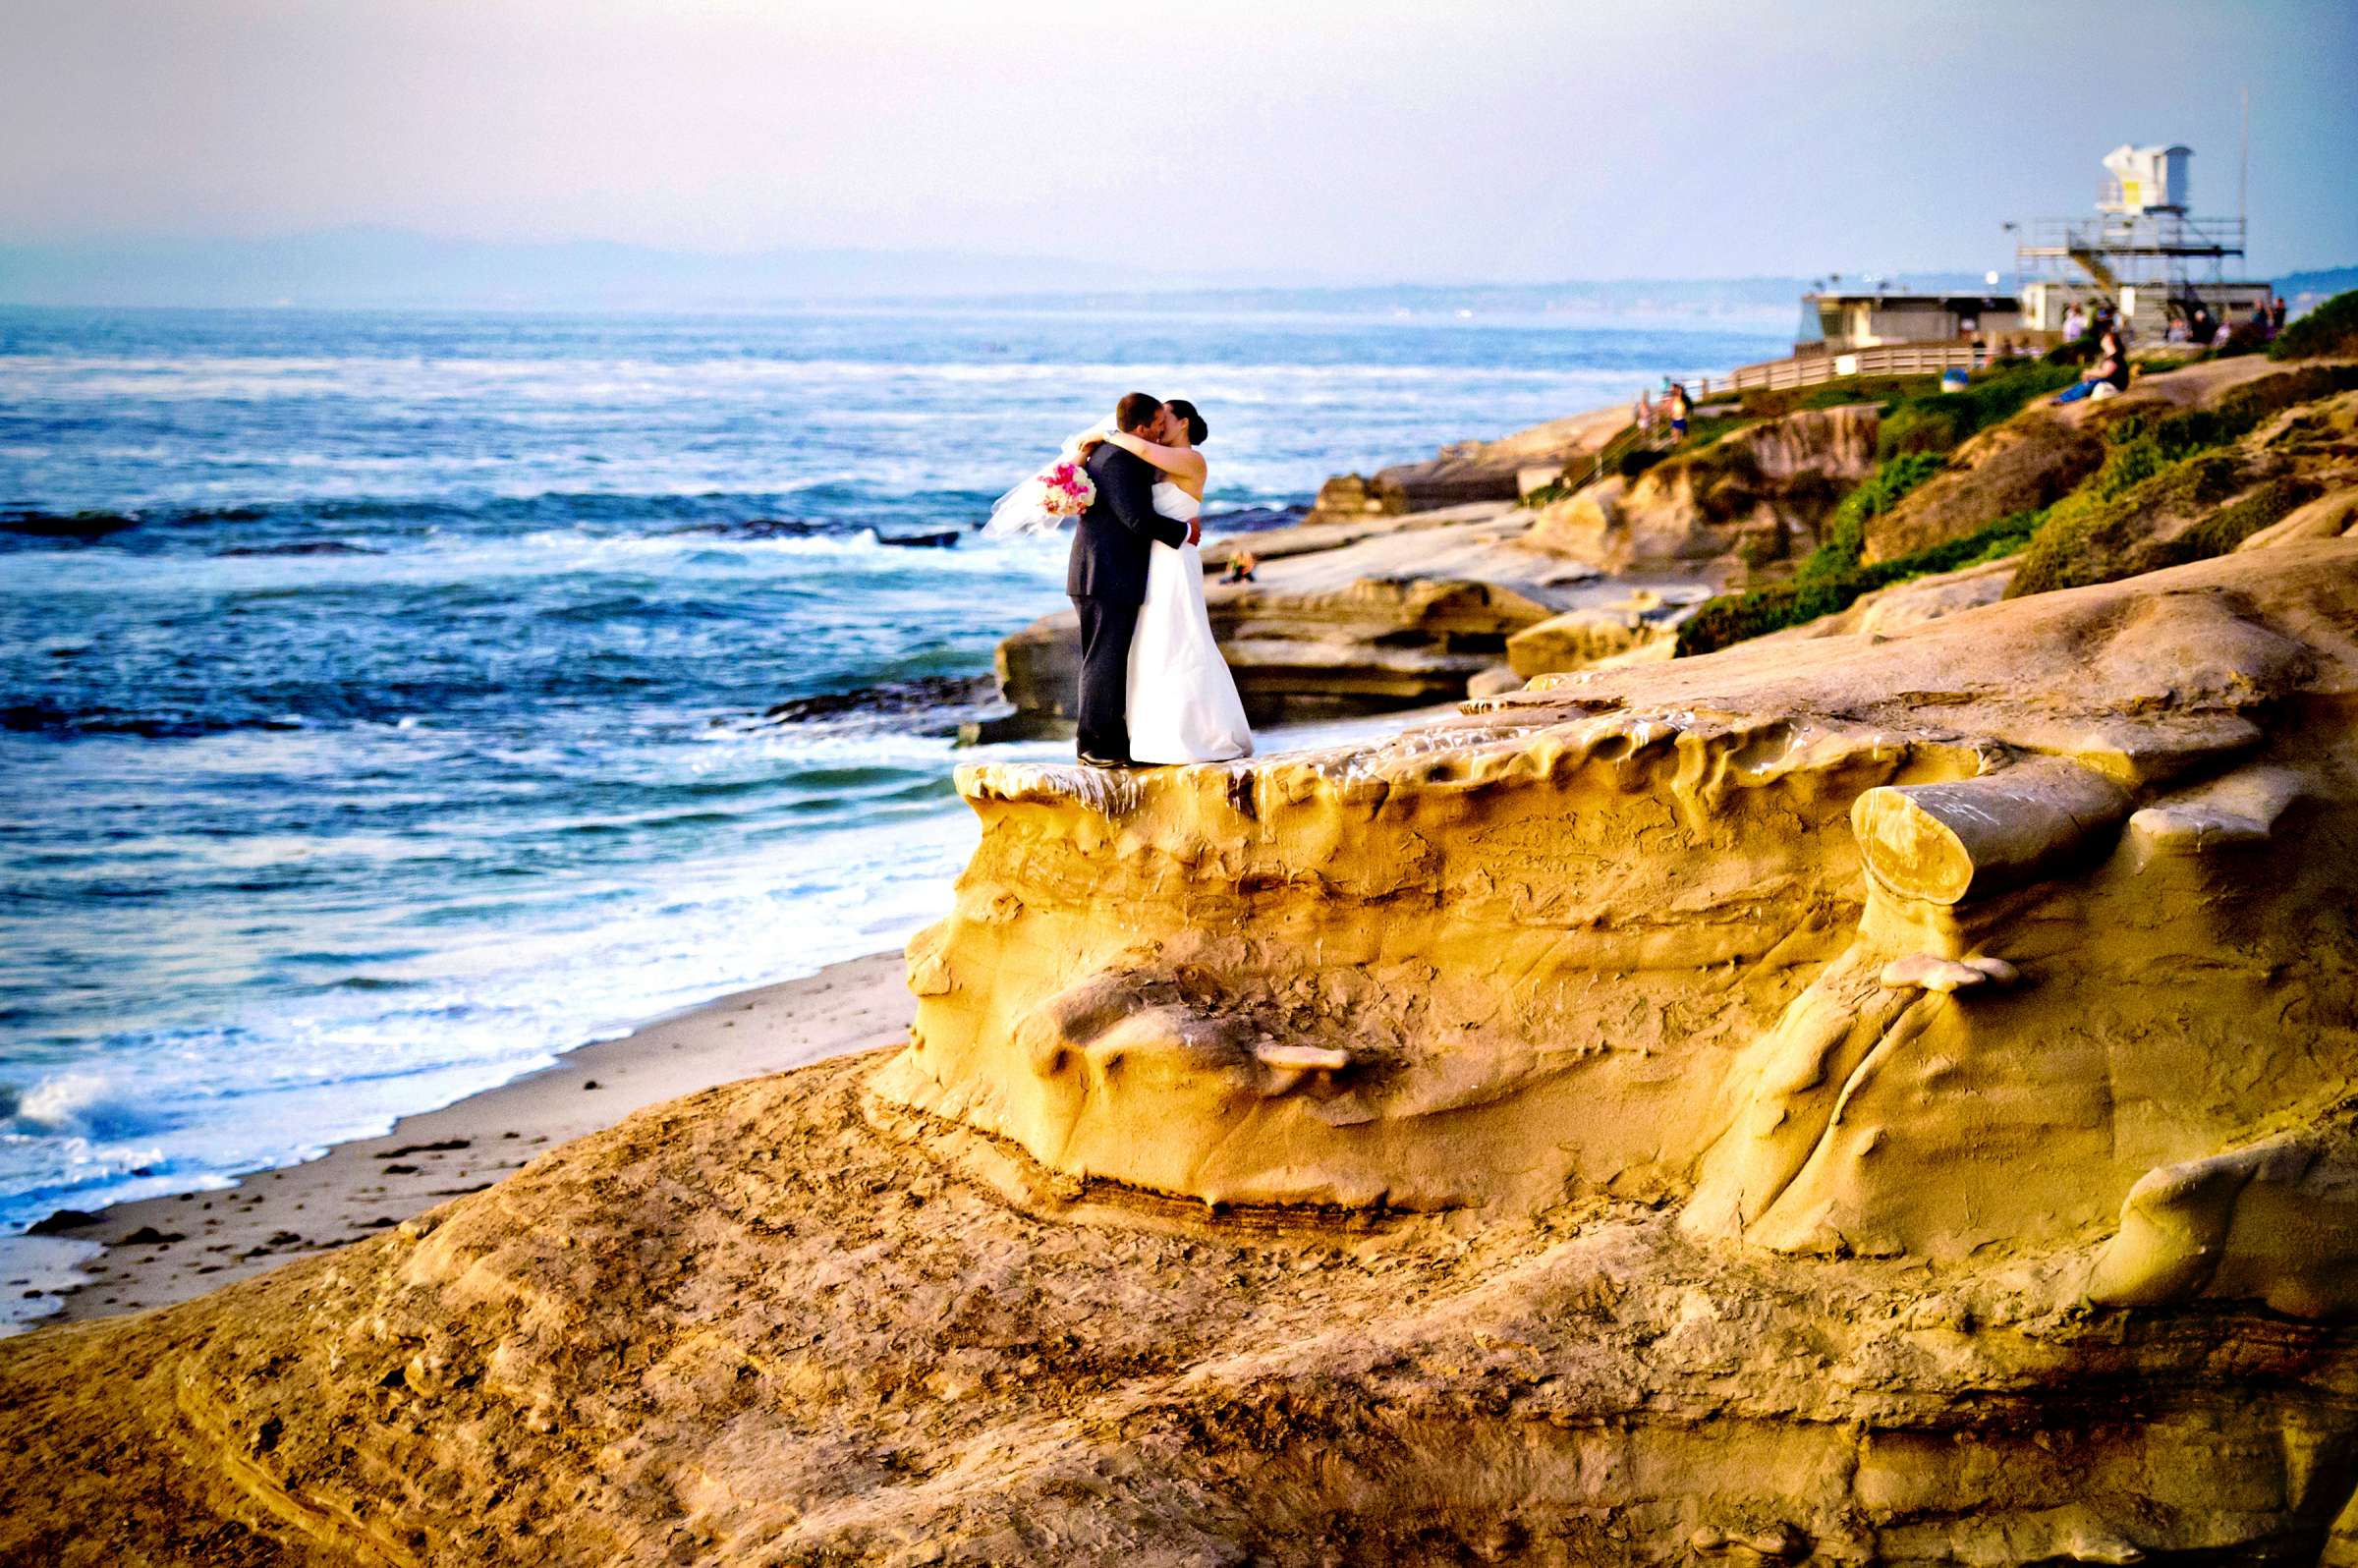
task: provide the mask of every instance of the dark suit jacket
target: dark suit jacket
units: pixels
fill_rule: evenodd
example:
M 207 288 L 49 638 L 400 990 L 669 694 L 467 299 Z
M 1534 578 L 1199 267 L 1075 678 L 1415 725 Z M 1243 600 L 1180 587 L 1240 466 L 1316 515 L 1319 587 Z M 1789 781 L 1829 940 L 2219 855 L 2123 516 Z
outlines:
M 1143 460 L 1110 445 L 1099 444 L 1083 464 L 1096 485 L 1096 499 L 1078 521 L 1068 568 L 1068 596 L 1140 604 L 1145 599 L 1150 552 L 1155 540 L 1177 547 L 1187 542 L 1188 525 L 1154 511 L 1150 493 L 1159 474 Z

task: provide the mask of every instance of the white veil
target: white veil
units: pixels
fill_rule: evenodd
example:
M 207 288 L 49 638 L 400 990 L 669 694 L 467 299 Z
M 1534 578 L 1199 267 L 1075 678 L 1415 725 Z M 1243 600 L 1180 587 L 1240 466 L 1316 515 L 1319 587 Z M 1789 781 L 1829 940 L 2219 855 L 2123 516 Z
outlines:
M 999 537 L 1052 533 L 1072 520 L 1049 512 L 1044 503 L 1045 486 L 1038 474 L 1012 487 L 992 505 L 990 519 L 982 532 L 984 536 Z M 1114 431 L 1114 420 L 1109 417 L 1069 437 L 1061 446 L 1058 456 L 1042 468 L 1052 468 L 1058 462 L 1079 462 L 1087 450 Z

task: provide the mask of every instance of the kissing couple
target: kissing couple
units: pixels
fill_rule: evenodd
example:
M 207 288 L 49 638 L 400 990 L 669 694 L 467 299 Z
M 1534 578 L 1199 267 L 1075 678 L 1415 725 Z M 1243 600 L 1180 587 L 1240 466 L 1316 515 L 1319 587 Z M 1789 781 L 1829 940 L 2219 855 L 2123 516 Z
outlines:
M 1078 712 L 1078 759 L 1097 767 L 1221 761 L 1252 756 L 1254 741 L 1233 680 L 1208 624 L 1198 544 L 1207 467 L 1200 449 L 1209 429 L 1192 403 L 1134 392 L 1119 400 L 1112 420 L 1073 437 L 1063 449 L 1094 484 L 1095 496 L 1077 518 L 1066 587 L 1079 617 L 1081 652 Z M 991 532 L 1032 532 L 1063 521 L 1043 507 L 1039 478 L 1011 490 L 994 509 Z

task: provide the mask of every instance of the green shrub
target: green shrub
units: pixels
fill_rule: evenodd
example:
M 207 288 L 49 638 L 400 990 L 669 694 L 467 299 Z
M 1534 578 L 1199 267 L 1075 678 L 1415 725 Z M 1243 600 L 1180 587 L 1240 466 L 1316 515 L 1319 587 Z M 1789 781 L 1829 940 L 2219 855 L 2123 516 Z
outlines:
M 1981 430 L 2007 420 L 2035 398 L 2063 388 L 2075 378 L 2068 368 L 2033 362 L 1984 372 L 1961 392 L 1921 394 L 1902 399 L 1885 415 L 1879 437 L 1879 455 L 1885 458 L 1911 453 L 1947 452 Z
M 1709 599 L 1681 623 L 1676 634 L 1675 656 L 1682 657 L 1711 652 L 1800 622 L 1794 608 L 1798 590 L 1793 584 L 1781 584 Z
M 2242 356 L 2260 352 L 2268 348 L 2270 343 L 2267 326 L 2255 318 L 2238 323 L 2231 328 L 2225 342 L 2215 351 L 2215 357 L 2222 359 Z
M 1802 562 L 1792 582 L 1712 598 L 1681 624 L 1676 644 L 1678 655 L 1704 652 L 1842 609 L 1868 588 L 1860 586 L 1881 569 L 1860 569 L 1866 524 L 1945 466 L 1945 459 L 1933 454 L 1909 454 L 1885 462 L 1834 509 L 1825 540 Z
M 2235 453 L 2212 450 L 2177 459 L 2120 489 L 2106 491 L 2101 483 L 2112 463 L 2093 480 L 2054 505 L 2029 545 L 2006 596 L 2015 597 L 2118 579 L 2150 569 L 2154 515 L 2182 516 L 2223 503 L 2246 485 L 2246 467 Z M 2129 450 L 2148 451 L 2142 440 Z
M 1891 456 L 1834 511 L 1825 542 L 1802 563 L 1792 581 L 1711 599 L 1681 625 L 1676 642 L 1679 656 L 1707 652 L 1841 610 L 1866 592 L 1915 577 L 1955 570 L 2022 551 L 2023 562 L 2007 591 L 2010 597 L 2114 579 L 2221 554 L 2323 492 L 2313 480 L 2278 477 L 2250 490 L 2251 465 L 2228 447 L 2285 409 L 2358 387 L 2358 366 L 2330 364 L 2274 373 L 2236 388 L 2209 408 L 2131 412 L 2104 427 L 2108 450 L 2098 472 L 2049 509 L 2012 514 L 1971 534 L 1871 566 L 1861 564 L 1867 523 L 1946 465 L 1936 451 L 1903 451 Z M 1992 403 L 2013 398 L 2012 409 L 2070 377 L 2049 365 L 1993 394 Z M 2184 517 L 2210 513 L 2166 540 L 2153 537 L 2153 517 Z
M 2358 385 L 2358 366 L 2313 366 L 2265 376 L 2224 394 L 2214 406 L 2156 414 L 2141 412 L 2116 420 L 2104 432 L 2111 449 L 2100 471 L 2075 493 L 2091 492 L 2098 501 L 2116 498 L 2190 456 L 2230 444 L 2288 407 L 2322 398 Z M 2072 496 L 2055 508 L 2061 514 Z
M 1878 451 L 1882 458 L 1921 453 L 1946 453 L 1974 433 L 1972 411 L 1960 403 L 1944 403 L 1928 399 L 1911 399 L 1899 405 L 1883 420 L 1879 432 Z
M 1915 578 L 1963 569 L 2014 553 L 2036 532 L 2043 515 L 2035 510 L 2014 514 L 1974 532 L 1902 557 L 1838 573 L 1821 571 L 1809 578 L 1712 598 L 1680 625 L 1675 651 L 1680 656 L 1703 653 L 1843 610 L 1865 593 Z
M 1900 456 L 1885 462 L 1842 501 L 1830 518 L 1825 541 L 1801 564 L 1796 577 L 1834 579 L 1854 570 L 1863 556 L 1866 524 L 1897 503 L 1905 495 L 1947 466 L 1943 456 L 1920 453 Z
M 2349 291 L 2329 299 L 2309 312 L 2287 324 L 2269 349 L 2270 359 L 2281 361 L 2358 357 L 2358 291 Z
M 2268 481 L 2245 498 L 2219 510 L 2169 540 L 2162 541 L 2153 552 L 2158 558 L 2142 569 L 2151 570 L 2227 554 L 2252 535 L 2325 493 L 2322 484 L 2299 476 L 2284 476 Z

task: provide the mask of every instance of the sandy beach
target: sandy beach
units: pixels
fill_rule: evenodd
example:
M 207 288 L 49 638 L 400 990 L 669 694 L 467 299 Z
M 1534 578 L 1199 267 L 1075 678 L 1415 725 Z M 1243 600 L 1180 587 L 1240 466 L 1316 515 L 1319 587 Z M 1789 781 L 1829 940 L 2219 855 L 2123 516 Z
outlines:
M 905 1032 L 911 1009 L 899 951 L 838 963 L 809 977 L 741 991 L 647 1023 L 627 1036 L 576 1048 L 550 1067 L 441 1108 L 403 1119 L 385 1136 L 347 1143 L 303 1165 L 254 1173 L 228 1188 L 119 1204 L 25 1254 L 47 1266 L 9 1269 L 10 1294 L 22 1301 L 72 1263 L 87 1283 L 58 1292 L 63 1310 L 33 1320 L 37 1324 L 83 1320 L 167 1305 L 365 1237 L 450 1199 L 491 1185 L 547 1149 L 611 1125 L 644 1106 L 722 1084 L 889 1042 Z

